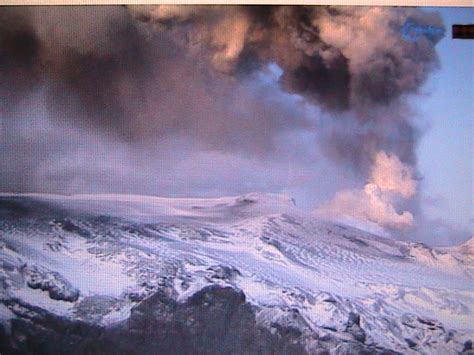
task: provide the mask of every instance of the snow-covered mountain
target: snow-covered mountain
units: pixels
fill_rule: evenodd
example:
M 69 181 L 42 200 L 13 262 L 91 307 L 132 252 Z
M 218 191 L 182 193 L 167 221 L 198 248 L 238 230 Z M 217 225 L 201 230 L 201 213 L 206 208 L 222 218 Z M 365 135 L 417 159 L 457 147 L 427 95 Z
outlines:
M 173 199 L 123 195 L 0 195 L 0 353 L 235 353 L 334 354 L 371 353 L 418 353 L 455 354 L 471 349 L 474 332 L 474 286 L 473 237 L 461 246 L 446 248 L 430 248 L 422 244 L 390 240 L 347 226 L 320 220 L 296 207 L 293 201 L 285 196 L 255 193 L 243 196 L 212 199 Z

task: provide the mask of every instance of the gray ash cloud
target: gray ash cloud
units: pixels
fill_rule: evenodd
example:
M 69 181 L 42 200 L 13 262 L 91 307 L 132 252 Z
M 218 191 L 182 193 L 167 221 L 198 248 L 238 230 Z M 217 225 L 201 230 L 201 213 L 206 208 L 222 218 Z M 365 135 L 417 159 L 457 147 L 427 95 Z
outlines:
M 21 185 L 12 180 L 17 175 L 31 175 L 43 160 L 52 165 L 51 154 L 72 149 L 64 137 L 45 144 L 44 137 L 22 139 L 21 131 L 30 118 L 24 111 L 39 112 L 32 97 L 41 91 L 42 113 L 52 125 L 70 126 L 74 135 L 91 132 L 106 141 L 126 142 L 142 149 L 142 155 L 146 155 L 149 142 L 160 142 L 174 135 L 184 136 L 197 141 L 207 149 L 232 152 L 262 159 L 273 159 L 278 153 L 275 142 L 282 133 L 293 130 L 313 130 L 312 120 L 297 103 L 282 100 L 276 88 L 267 90 L 257 87 L 258 74 L 274 63 L 283 71 L 277 83 L 284 92 L 299 95 L 305 103 L 321 108 L 324 118 L 314 147 L 338 162 L 348 163 L 360 174 L 366 174 L 376 152 L 383 150 L 396 154 L 403 162 L 415 165 L 416 159 L 414 151 L 419 135 L 404 101 L 404 95 L 416 93 L 438 63 L 435 46 L 443 34 L 421 36 L 414 42 L 404 42 L 399 29 L 408 18 L 424 25 L 443 27 L 438 14 L 410 8 L 267 6 L 174 6 L 134 7 L 112 6 L 105 7 L 0 7 L 0 86 L 3 141 L 2 164 L 2 189 L 28 190 L 31 178 Z

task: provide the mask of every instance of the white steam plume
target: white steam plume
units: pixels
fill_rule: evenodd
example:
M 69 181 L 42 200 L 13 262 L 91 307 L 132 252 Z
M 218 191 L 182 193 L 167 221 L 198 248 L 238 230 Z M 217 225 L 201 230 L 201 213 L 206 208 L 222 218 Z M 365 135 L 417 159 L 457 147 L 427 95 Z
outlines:
M 376 154 L 373 166 L 370 173 L 368 182 L 363 189 L 348 189 L 337 192 L 333 200 L 316 210 L 316 213 L 325 217 L 333 218 L 342 216 L 362 223 L 367 222 L 370 224 L 374 223 L 383 228 L 396 229 L 404 229 L 413 225 L 413 216 L 409 211 L 397 212 L 395 205 L 401 199 L 408 199 L 414 195 L 416 191 L 416 182 L 413 178 L 411 168 L 404 165 L 397 156 L 380 151 Z

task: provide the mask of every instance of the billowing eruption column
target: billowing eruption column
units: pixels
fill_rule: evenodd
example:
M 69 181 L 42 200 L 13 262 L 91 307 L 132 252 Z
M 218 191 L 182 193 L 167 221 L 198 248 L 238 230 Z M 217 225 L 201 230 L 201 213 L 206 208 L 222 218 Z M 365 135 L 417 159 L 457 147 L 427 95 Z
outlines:
M 28 179 L 19 182 L 17 175 L 29 176 L 46 154 L 35 156 L 34 149 L 19 152 L 25 144 L 15 130 L 26 120 L 20 108 L 26 97 L 41 93 L 42 108 L 49 119 L 113 139 L 141 145 L 177 134 L 191 137 L 214 150 L 237 151 L 250 156 L 267 157 L 275 152 L 272 140 L 287 128 L 310 129 L 311 118 L 300 114 L 299 107 L 280 102 L 274 91 L 256 93 L 250 89 L 258 74 L 274 64 L 280 68 L 279 86 L 286 92 L 297 95 L 306 102 L 319 108 L 323 119 L 319 134 L 319 149 L 336 162 L 351 166 L 360 176 L 368 176 L 382 151 L 415 171 L 416 159 L 414 150 L 419 134 L 411 120 L 410 109 L 405 103 L 405 96 L 416 92 L 438 64 L 435 46 L 443 36 L 443 30 L 425 34 L 412 41 L 405 41 L 400 30 L 407 19 L 422 26 L 444 28 L 437 14 L 410 8 L 364 7 L 280 6 L 115 6 L 111 7 L 70 7 L 0 8 L 0 83 L 2 130 L 1 176 L 4 190 L 29 190 Z M 13 154 L 24 157 L 13 163 L 9 158 Z
M 365 171 L 371 164 L 373 156 L 381 149 L 392 151 L 405 162 L 414 163 L 415 159 L 413 150 L 417 134 L 401 102 L 404 95 L 416 92 L 438 62 L 434 47 L 443 36 L 441 31 L 424 36 L 415 42 L 408 42 L 402 39 L 401 29 L 406 20 L 410 20 L 423 26 L 443 27 L 438 15 L 411 9 L 371 7 L 307 7 L 303 6 L 261 7 L 211 7 L 167 6 L 149 7 L 131 7 L 131 12 L 140 20 L 155 25 L 155 30 L 171 33 L 187 54 L 209 64 L 211 68 L 238 78 L 264 67 L 270 63 L 276 63 L 283 71 L 279 84 L 287 91 L 300 95 L 331 112 L 336 120 L 347 121 L 329 130 L 329 137 L 324 142 L 328 153 L 337 158 L 349 161 L 356 167 L 362 165 Z
M 387 155 L 385 152 L 381 151 L 376 154 L 374 164 L 370 172 L 368 181 L 362 190 L 354 189 L 348 189 L 337 192 L 333 200 L 317 209 L 316 213 L 326 217 L 334 218 L 353 219 L 357 222 L 373 224 L 382 228 L 397 229 L 405 229 L 413 226 L 413 215 L 407 211 L 400 213 L 397 212 L 394 207 L 399 199 L 409 199 L 416 193 L 416 182 L 413 177 L 411 169 L 403 165 L 397 157 L 392 155 Z

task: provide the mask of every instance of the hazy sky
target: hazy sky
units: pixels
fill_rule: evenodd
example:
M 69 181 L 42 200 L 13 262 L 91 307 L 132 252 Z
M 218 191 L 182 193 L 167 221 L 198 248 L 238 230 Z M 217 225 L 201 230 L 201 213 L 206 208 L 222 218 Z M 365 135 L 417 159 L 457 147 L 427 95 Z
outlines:
M 474 44 L 472 40 L 453 40 L 449 32 L 436 47 L 441 60 L 441 69 L 433 73 L 424 88 L 425 97 L 415 99 L 425 121 L 428 127 L 420 142 L 418 152 L 419 168 L 424 177 L 424 194 L 426 201 L 426 209 L 434 217 L 443 217 L 455 224 L 466 226 L 473 217 L 473 198 L 474 194 L 472 180 L 473 170 L 474 132 L 473 128 L 474 110 Z M 450 29 L 453 24 L 468 24 L 474 22 L 474 8 L 443 8 L 438 10 L 441 14 L 446 27 Z M 471 234 L 473 225 L 471 221 Z

